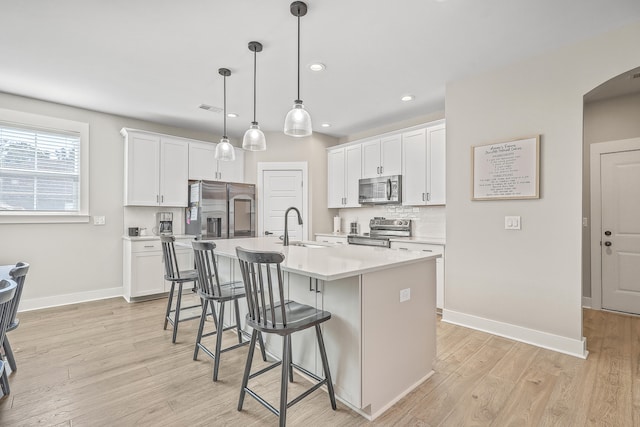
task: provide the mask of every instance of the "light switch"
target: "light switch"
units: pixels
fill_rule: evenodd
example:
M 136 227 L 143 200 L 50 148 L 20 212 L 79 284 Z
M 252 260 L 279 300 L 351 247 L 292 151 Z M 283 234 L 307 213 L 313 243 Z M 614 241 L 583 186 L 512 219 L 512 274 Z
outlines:
M 410 300 L 410 288 L 405 288 L 407 289 L 402 289 L 400 292 L 400 302 L 404 302 Z
M 105 221 L 105 216 L 94 216 L 93 219 L 93 224 L 96 225 L 105 225 L 106 219 Z
M 510 230 L 520 230 L 521 228 L 521 217 L 519 216 L 505 216 L 505 229 Z

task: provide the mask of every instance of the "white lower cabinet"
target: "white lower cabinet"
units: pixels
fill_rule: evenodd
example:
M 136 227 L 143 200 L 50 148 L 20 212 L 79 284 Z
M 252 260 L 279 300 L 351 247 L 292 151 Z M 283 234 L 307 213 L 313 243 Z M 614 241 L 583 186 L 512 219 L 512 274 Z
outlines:
M 164 280 L 165 270 L 161 243 L 158 239 L 138 241 L 125 240 L 123 254 L 123 295 L 126 300 L 131 302 L 133 298 L 165 293 L 170 290 L 171 283 Z M 193 269 L 193 250 L 186 248 L 176 247 L 176 256 L 181 270 Z M 189 242 L 191 238 L 185 238 L 184 241 Z
M 418 251 L 423 251 L 441 255 L 441 257 L 436 260 L 436 307 L 441 310 L 444 308 L 444 252 L 445 248 L 444 245 L 428 244 L 424 243 L 414 242 L 390 241 L 390 249 Z

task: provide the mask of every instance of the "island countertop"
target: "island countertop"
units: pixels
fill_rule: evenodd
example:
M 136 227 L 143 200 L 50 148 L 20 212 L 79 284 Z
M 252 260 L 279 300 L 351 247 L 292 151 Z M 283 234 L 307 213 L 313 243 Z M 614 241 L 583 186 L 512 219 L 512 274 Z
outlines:
M 247 238 L 215 240 L 216 247 L 215 252 L 221 255 L 232 258 L 237 258 L 235 248 L 239 246 L 249 250 L 282 252 L 286 257 L 282 265 L 282 270 L 296 273 L 326 281 L 330 281 L 414 263 L 437 258 L 440 254 L 432 254 L 425 252 L 403 251 L 395 251 L 384 248 L 350 245 L 329 245 L 316 242 L 307 242 L 315 247 L 293 246 L 283 246 L 281 241 L 276 237 L 258 237 L 256 238 Z

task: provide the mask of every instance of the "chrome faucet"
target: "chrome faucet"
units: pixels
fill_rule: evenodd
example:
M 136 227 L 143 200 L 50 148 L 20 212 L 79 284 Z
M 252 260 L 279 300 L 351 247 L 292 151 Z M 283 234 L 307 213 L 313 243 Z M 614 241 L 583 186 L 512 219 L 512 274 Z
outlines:
M 293 210 L 297 213 L 299 226 L 303 224 L 302 218 L 299 210 L 295 207 L 290 207 L 285 211 L 284 218 L 284 231 L 283 246 L 288 246 L 289 244 L 288 229 L 288 215 L 291 210 Z

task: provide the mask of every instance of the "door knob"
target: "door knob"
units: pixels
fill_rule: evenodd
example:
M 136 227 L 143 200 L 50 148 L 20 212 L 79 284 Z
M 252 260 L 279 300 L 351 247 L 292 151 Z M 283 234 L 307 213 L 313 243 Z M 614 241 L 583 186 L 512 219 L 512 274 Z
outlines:
M 267 235 L 272 235 L 273 233 L 269 231 L 265 231 L 264 234 Z
M 603 233 L 607 236 L 610 236 L 612 234 L 611 231 L 608 230 Z
M 605 241 L 604 245 L 608 247 L 612 246 L 612 243 L 609 241 Z

